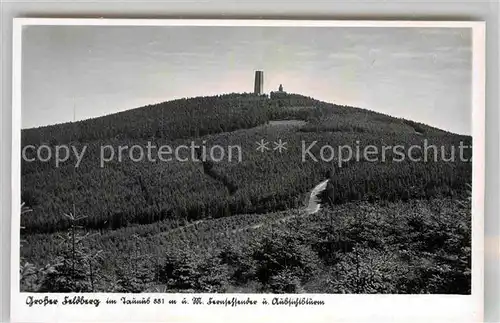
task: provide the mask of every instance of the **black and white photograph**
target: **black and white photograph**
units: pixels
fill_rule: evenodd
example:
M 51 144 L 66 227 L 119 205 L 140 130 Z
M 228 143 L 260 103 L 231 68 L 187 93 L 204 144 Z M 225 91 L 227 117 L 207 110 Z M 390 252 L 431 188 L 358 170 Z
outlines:
M 265 295 L 398 294 L 472 295 L 472 242 L 474 213 L 473 202 L 475 158 L 473 83 L 474 34 L 472 26 L 350 26 L 346 25 L 252 24 L 172 25 L 29 24 L 22 27 L 19 82 L 20 126 L 19 259 L 19 292 L 29 294 L 35 305 L 38 294 L 64 293 L 125 293 L 125 302 L 141 302 L 141 294 L 210 294 Z M 302 303 L 322 302 L 305 297 Z M 213 298 L 202 302 L 227 302 Z

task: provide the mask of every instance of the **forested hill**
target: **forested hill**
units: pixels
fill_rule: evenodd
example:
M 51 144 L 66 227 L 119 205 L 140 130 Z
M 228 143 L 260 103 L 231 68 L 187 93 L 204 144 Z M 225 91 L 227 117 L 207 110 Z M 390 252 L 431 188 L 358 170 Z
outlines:
M 309 97 L 296 94 L 285 94 L 273 99 L 263 96 L 250 93 L 233 93 L 207 97 L 186 98 L 159 103 L 87 120 L 26 129 L 22 131 L 23 145 L 44 143 L 59 144 L 76 141 L 84 143 L 89 141 L 113 138 L 131 139 L 146 138 L 164 138 L 173 139 L 197 137 L 205 135 L 254 127 L 272 120 L 293 118 L 312 122 L 302 130 L 379 132 L 396 133 L 400 132 L 407 133 L 417 132 L 428 134 L 450 134 L 445 131 L 416 122 L 396 118 L 364 109 L 322 102 Z
M 263 106 L 267 104 L 266 97 L 243 93 L 244 94 L 229 94 L 207 97 L 198 97 L 168 101 L 87 120 L 23 130 L 23 142 L 30 143 L 44 142 L 63 143 L 74 141 L 84 142 L 114 138 L 126 139 L 151 138 L 166 138 L 173 139 L 195 137 L 216 133 L 251 127 L 264 123 L 269 119 Z
M 394 161 L 395 155 L 389 152 L 385 160 L 376 163 L 361 159 L 336 169 L 332 178 L 331 202 L 337 204 L 355 200 L 390 201 L 439 196 L 456 196 L 462 194 L 471 180 L 471 163 L 458 161 L 459 151 L 450 148 L 471 144 L 472 138 L 454 134 L 412 121 L 400 119 L 362 109 L 332 104 L 301 95 L 281 93 L 270 97 L 247 94 L 230 94 L 170 101 L 83 121 L 22 130 L 22 146 L 46 144 L 52 146 L 69 143 L 80 151 L 87 146 L 85 157 L 76 169 L 74 156 L 58 167 L 52 162 L 22 161 L 22 200 L 34 211 L 24 219 L 25 233 L 58 231 L 68 228 L 69 223 L 63 214 L 75 209 L 86 215 L 84 227 L 100 229 L 114 229 L 132 224 L 147 224 L 161 221 L 172 225 L 210 217 L 224 217 L 239 214 L 272 212 L 297 207 L 302 203 L 304 194 L 322 179 L 326 171 L 336 167 L 332 161 L 302 161 L 301 142 L 316 142 L 334 147 L 345 145 L 365 147 L 369 145 L 383 146 L 434 144 L 457 158 L 452 162 L 438 160 L 428 162 Z M 136 162 L 126 158 L 122 162 L 112 161 L 101 167 L 99 161 L 100 146 L 107 145 L 114 147 L 139 145 L 145 147 L 149 141 L 157 145 L 186 145 L 191 141 L 204 142 L 209 147 L 217 144 L 221 146 L 238 145 L 242 147 L 243 157 L 239 162 L 224 160 L 210 165 L 210 169 L 198 162 L 188 161 L 152 162 L 148 161 Z M 255 143 L 263 139 L 269 142 L 271 151 L 266 154 L 256 151 Z M 272 143 L 280 140 L 287 142 L 287 148 L 281 155 L 272 151 Z M 311 148 L 311 153 L 318 156 L 320 145 Z M 470 158 L 472 150 L 467 150 L 466 157 Z M 27 154 L 28 158 L 34 157 L 32 151 Z

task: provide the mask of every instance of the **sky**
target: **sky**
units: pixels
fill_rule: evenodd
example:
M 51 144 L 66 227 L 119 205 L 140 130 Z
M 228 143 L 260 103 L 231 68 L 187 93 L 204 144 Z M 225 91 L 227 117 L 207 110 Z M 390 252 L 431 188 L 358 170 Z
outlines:
M 264 92 L 276 90 L 281 83 L 285 91 L 310 96 L 323 101 L 359 107 L 424 123 L 456 133 L 471 134 L 472 118 L 472 33 L 470 29 L 431 28 L 294 27 L 263 27 L 91 26 L 25 26 L 23 30 L 22 56 L 22 127 L 28 128 L 91 118 L 178 98 L 211 95 L 234 92 L 253 92 L 254 70 L 264 70 Z

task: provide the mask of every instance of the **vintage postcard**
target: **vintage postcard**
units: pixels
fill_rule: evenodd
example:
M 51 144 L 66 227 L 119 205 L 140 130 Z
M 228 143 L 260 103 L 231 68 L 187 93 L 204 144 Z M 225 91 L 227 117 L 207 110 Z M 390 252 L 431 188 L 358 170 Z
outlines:
M 476 22 L 221 20 L 29 19 L 14 20 L 13 119 L 13 151 L 12 310 L 13 322 L 92 322 L 299 321 L 304 322 L 481 321 L 483 282 L 484 92 L 484 23 Z

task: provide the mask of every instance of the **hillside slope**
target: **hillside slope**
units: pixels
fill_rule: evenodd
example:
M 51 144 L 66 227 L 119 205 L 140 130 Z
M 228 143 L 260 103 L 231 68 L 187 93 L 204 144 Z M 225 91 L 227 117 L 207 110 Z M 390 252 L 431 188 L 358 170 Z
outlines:
M 228 94 L 219 96 L 176 100 L 157 104 L 94 119 L 45 127 L 22 130 L 22 145 L 51 145 L 70 144 L 80 151 L 86 146 L 85 156 L 78 168 L 74 167 L 76 160 L 74 156 L 57 168 L 53 162 L 22 162 L 22 199 L 34 212 L 23 220 L 27 233 L 56 231 L 68 228 L 69 224 L 62 214 L 71 211 L 74 205 L 78 212 L 86 215 L 83 225 L 94 229 L 115 229 L 135 223 L 146 224 L 164 221 L 175 223 L 247 213 L 273 212 L 298 206 L 303 200 L 302 195 L 323 178 L 327 170 L 334 170 L 331 202 L 336 204 L 357 200 L 385 200 L 389 201 L 460 195 L 471 180 L 471 163 L 458 161 L 459 151 L 451 148 L 471 144 L 471 138 L 454 134 L 425 125 L 357 108 L 336 105 L 295 94 L 289 94 L 276 98 L 246 94 Z M 210 147 L 217 145 L 224 147 L 241 146 L 242 160 L 223 160 L 213 163 L 213 171 L 238 187 L 230 191 L 225 183 L 207 175 L 202 164 L 196 161 L 133 161 L 126 154 L 122 161 L 112 160 L 101 167 L 100 159 L 101 147 L 138 146 L 145 147 L 149 145 L 190 146 L 191 141 Z M 397 156 L 389 150 L 383 161 L 373 162 L 363 157 L 337 164 L 339 155 L 327 161 L 310 158 L 303 160 L 303 144 L 308 146 L 317 141 L 309 151 L 314 156 L 320 156 L 322 146 L 338 147 L 345 145 L 362 148 L 369 146 L 404 146 L 432 144 L 444 150 L 447 157 L 454 155 L 456 162 L 436 161 L 397 161 Z M 270 151 L 263 153 L 256 150 L 256 143 L 263 139 L 268 142 Z M 273 142 L 286 141 L 286 149 L 280 154 L 272 150 Z M 294 126 L 285 126 L 272 120 L 302 120 Z M 470 158 L 472 152 L 468 149 L 465 157 Z

